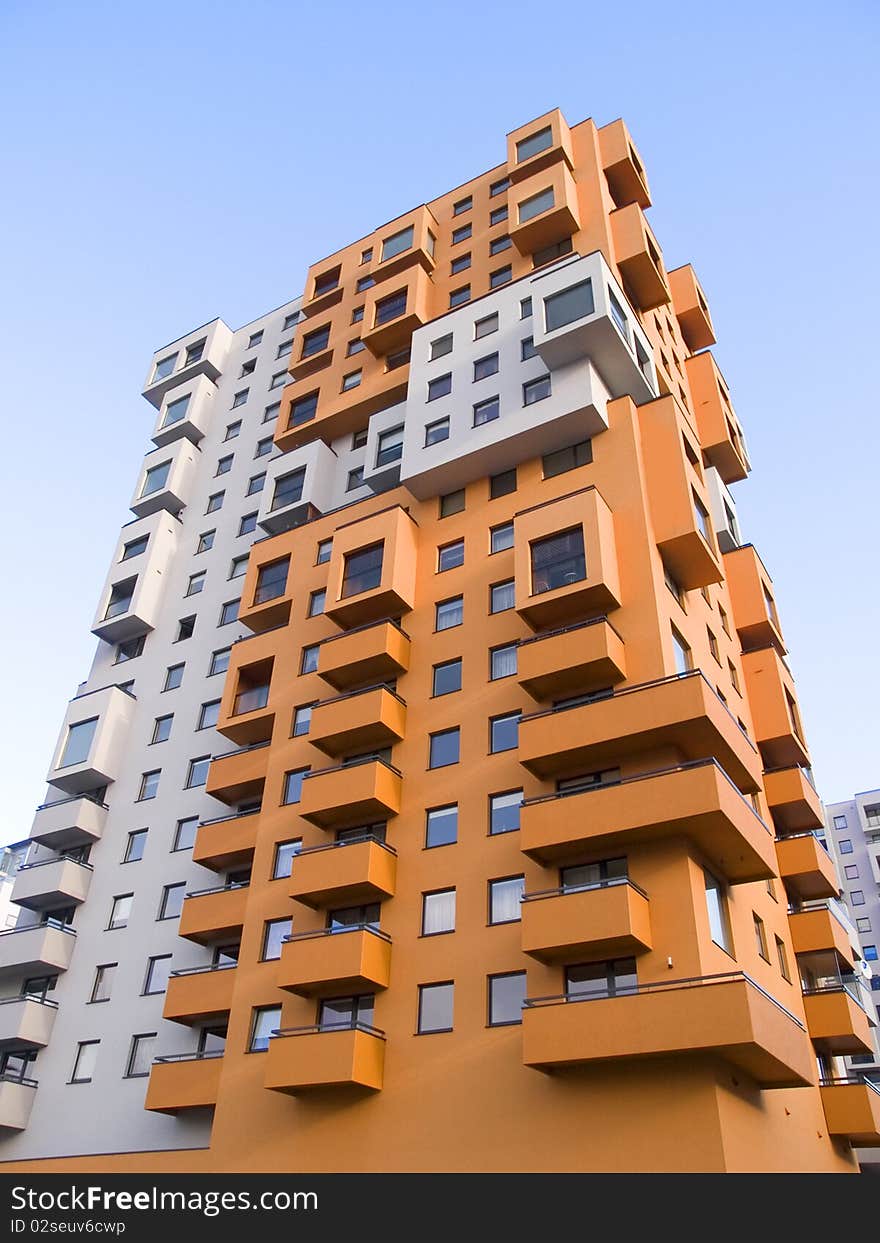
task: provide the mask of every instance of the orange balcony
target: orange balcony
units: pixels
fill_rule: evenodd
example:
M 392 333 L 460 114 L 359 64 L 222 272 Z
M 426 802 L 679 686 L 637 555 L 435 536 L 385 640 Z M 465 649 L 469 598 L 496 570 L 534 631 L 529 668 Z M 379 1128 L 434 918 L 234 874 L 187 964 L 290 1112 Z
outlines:
M 676 747 L 683 760 L 694 761 L 713 756 L 739 787 L 749 792 L 759 790 L 761 769 L 758 753 L 701 672 L 697 670 L 644 684 L 628 687 L 584 703 L 545 710 L 520 718 L 518 760 L 535 775 L 543 778 L 598 771 L 618 765 L 620 760 L 659 747 Z
M 779 874 L 788 892 L 801 900 L 810 900 L 837 897 L 840 890 L 840 882 L 833 859 L 814 833 L 808 831 L 776 839 L 776 846 Z
M 580 229 L 580 211 L 575 180 L 566 162 L 558 162 L 551 166 L 534 171 L 526 178 L 512 185 L 508 191 L 509 213 L 509 234 L 520 255 L 530 255 L 539 250 L 569 238 Z
M 312 710 L 309 731 L 309 741 L 327 754 L 336 756 L 383 748 L 401 740 L 404 736 L 406 727 L 406 703 L 395 693 L 383 685 L 345 693 L 340 696 L 317 703 Z
M 573 145 L 569 126 L 559 109 L 555 109 L 507 133 L 507 163 L 510 180 L 515 184 L 533 176 L 537 171 L 562 162 L 569 168 L 574 168 Z
M 394 895 L 396 888 L 397 856 L 394 850 L 376 838 L 365 836 L 363 840 L 335 842 L 303 850 L 297 855 L 291 878 L 290 897 L 313 908 L 343 907 L 382 901 Z
M 262 741 L 219 756 L 212 757 L 205 789 L 208 795 L 228 804 L 259 798 L 264 787 L 269 755 L 267 741 Z
M 238 669 L 262 660 L 272 661 L 277 645 L 277 637 L 269 633 L 287 624 L 290 618 L 294 585 L 287 557 L 278 555 L 282 547 L 288 547 L 287 541 L 268 537 L 251 547 L 246 575 L 241 583 L 241 597 L 238 613 L 239 622 L 253 632 L 233 642 L 229 667 Z M 260 583 L 260 575 L 264 571 L 282 575 L 287 560 L 287 579 Z M 270 472 L 269 487 L 275 486 Z M 268 640 L 259 637 L 268 634 Z M 286 533 L 279 530 L 278 537 Z
M 373 236 L 373 258 L 369 265 L 363 266 L 362 274 L 369 273 L 377 283 L 396 277 L 401 271 L 418 264 L 429 274 L 434 270 L 436 241 L 440 231 L 437 220 L 426 204 L 390 222 Z M 411 230 L 410 245 L 405 245 L 407 230 Z M 396 243 L 404 248 L 398 250 Z
M 326 769 L 310 771 L 303 782 L 299 811 L 302 817 L 318 827 L 332 830 L 383 821 L 399 813 L 402 793 L 402 777 L 398 770 L 381 760 L 367 760 Z
M 701 444 L 706 461 L 717 469 L 723 481 L 728 484 L 745 479 L 749 473 L 750 465 L 741 427 L 732 406 L 726 385 L 712 354 L 707 351 L 687 357 L 685 364 Z
M 766 880 L 775 874 L 773 840 L 765 825 L 713 760 L 562 795 L 550 795 L 523 801 L 520 834 L 522 851 L 544 865 L 570 861 L 583 854 L 619 850 L 625 852 L 634 845 L 674 837 L 688 837 L 731 883 Z
M 379 1091 L 383 1085 L 385 1042 L 384 1033 L 366 1024 L 352 1027 L 324 1028 L 316 1026 L 280 1030 L 269 1042 L 264 1083 L 267 1088 L 292 1094 L 328 1087 L 347 1087 Z
M 211 1108 L 217 1103 L 223 1063 L 222 1052 L 200 1054 L 193 1053 L 156 1058 L 152 1067 L 144 1107 L 151 1110 L 173 1115 L 185 1110 Z
M 753 545 L 744 545 L 725 554 L 723 560 L 732 607 L 734 624 L 740 637 L 744 649 L 762 648 L 772 645 L 784 653 L 786 649 L 772 591 L 771 580 Z
M 686 264 L 667 273 L 674 313 L 687 348 L 692 352 L 703 350 L 715 344 L 716 339 L 707 301 L 691 264 Z
M 278 969 L 277 982 L 279 987 L 305 997 L 338 996 L 368 992 L 389 987 L 391 942 L 387 934 L 367 924 L 295 934 L 284 941 Z
M 773 646 L 742 653 L 742 663 L 749 703 L 751 708 L 756 740 L 766 766 L 770 768 L 795 766 L 806 767 L 810 766 L 810 756 L 803 738 L 803 731 L 792 676 L 778 650 Z
M 646 487 L 655 540 L 664 560 L 681 587 L 690 590 L 723 580 L 723 573 L 709 515 L 710 507 L 698 469 L 699 455 L 672 396 L 665 396 L 638 408 L 638 416 L 641 433 Z M 693 461 L 688 460 L 684 445 L 689 445 Z
M 820 1080 L 820 1093 L 829 1135 L 846 1138 L 854 1147 L 880 1147 L 880 1086 L 863 1077 L 854 1075 L 847 1078 Z
M 327 445 L 340 437 L 352 434 L 364 426 L 372 414 L 406 400 L 408 368 L 402 367 L 373 375 L 362 385 L 343 391 L 339 388 L 340 368 L 338 364 L 330 370 L 292 383 L 282 390 L 281 413 L 275 435 L 275 444 L 286 453 L 320 437 Z M 395 287 L 393 281 L 384 288 Z
M 341 691 L 365 684 L 392 680 L 409 669 L 411 642 L 405 632 L 392 620 L 384 619 L 324 640 L 320 645 L 318 671 L 319 675 L 334 688 Z
M 610 214 L 611 234 L 615 260 L 623 278 L 625 288 L 640 310 L 646 311 L 669 302 L 671 296 L 659 246 L 638 203 L 636 202 L 618 208 Z
M 523 1058 L 526 1065 L 544 1069 L 642 1057 L 714 1055 L 738 1067 L 764 1088 L 805 1086 L 813 1080 L 813 1053 L 801 1023 L 743 973 L 638 986 L 638 990 L 613 997 L 586 998 L 577 995 L 527 1000 L 523 1015 Z
M 192 853 L 193 861 L 216 871 L 222 871 L 249 863 L 253 857 L 256 841 L 259 813 L 255 811 L 236 813 L 223 817 L 202 821 L 198 827 Z
M 163 1012 L 163 1018 L 189 1025 L 227 1018 L 231 1008 L 237 970 L 234 965 L 225 964 L 184 969 L 172 972 L 168 981 Z
M 804 1004 L 808 1031 L 815 1048 L 820 1052 L 831 1056 L 869 1054 L 875 1052 L 871 1031 L 873 1022 L 858 1001 L 855 992 L 842 982 L 837 984 L 824 984 L 817 988 L 804 990 Z
M 271 740 L 275 714 L 274 706 L 270 706 L 270 689 L 275 657 L 265 659 L 243 665 L 231 661 L 226 680 L 216 729 L 227 738 L 243 747 Z
M 361 339 L 375 357 L 382 357 L 407 345 L 413 333 L 432 317 L 432 297 L 434 286 L 429 274 L 421 265 L 415 265 L 379 282 L 368 291 L 365 298 Z
M 598 129 L 599 148 L 602 164 L 615 206 L 620 207 L 636 202 L 644 209 L 651 205 L 650 193 L 643 164 L 624 122 L 619 119 Z
M 216 888 L 190 892 L 186 895 L 181 912 L 178 934 L 182 937 L 204 944 L 209 944 L 240 935 L 244 924 L 249 887 L 245 884 L 234 884 Z
M 398 504 L 354 521 L 336 530 L 328 573 L 326 615 L 342 628 L 361 625 L 410 611 L 414 604 L 417 555 L 417 527 L 408 512 Z M 378 549 L 375 562 L 359 570 L 359 555 Z
M 624 642 L 606 617 L 601 617 L 521 641 L 518 650 L 518 682 L 536 700 L 554 699 L 589 692 L 621 682 L 626 676 Z
M 861 956 L 857 935 L 842 906 L 831 898 L 828 902 L 816 903 L 807 908 L 794 911 L 788 915 L 793 948 L 796 955 L 834 952 L 846 965 L 846 969 L 851 971 L 854 964 Z
M 652 948 L 648 897 L 633 881 L 622 879 L 574 889 L 557 889 L 525 895 L 521 906 L 523 952 L 545 963 L 572 961 L 606 960 L 639 954 Z
M 765 794 L 777 831 L 781 834 L 822 828 L 824 824 L 821 801 L 806 770 L 797 767 L 764 771 Z

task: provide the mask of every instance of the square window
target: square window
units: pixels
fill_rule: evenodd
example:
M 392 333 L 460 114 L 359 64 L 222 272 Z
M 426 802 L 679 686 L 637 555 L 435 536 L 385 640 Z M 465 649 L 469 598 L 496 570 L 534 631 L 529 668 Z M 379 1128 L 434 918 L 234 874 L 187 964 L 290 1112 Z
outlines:
M 464 562 L 464 540 L 460 539 L 438 548 L 438 572 L 443 572 L 461 566 Z
M 451 1031 L 453 1027 L 454 993 L 454 984 L 450 982 L 419 986 L 418 1019 L 417 1030 L 419 1034 Z
M 148 830 L 144 829 L 130 832 L 129 831 L 123 862 L 139 861 L 143 858 L 146 846 Z
M 524 406 L 528 406 L 551 396 L 551 376 L 547 374 L 523 384 L 522 389 Z
M 507 522 L 490 528 L 490 551 L 492 554 L 512 548 L 514 545 L 514 526 L 513 522 Z
M 177 358 L 177 353 L 160 360 L 156 363 L 153 375 L 153 381 L 154 383 L 172 374 Z
M 143 991 L 143 996 L 166 992 L 172 959 L 172 954 L 149 957 L 146 976 Z
M 151 739 L 151 744 L 161 743 L 168 740 L 171 734 L 173 719 L 173 713 L 155 718 Z
M 423 894 L 421 936 L 428 936 L 455 931 L 456 903 L 456 889 L 451 889 Z
M 488 1026 L 501 1026 L 521 1023 L 526 991 L 526 972 L 515 972 L 488 976 Z
M 494 835 L 518 830 L 520 826 L 520 810 L 523 799 L 523 791 L 521 789 L 489 796 L 489 834 Z
M 457 726 L 450 729 L 431 734 L 429 738 L 429 768 L 434 769 L 458 764 L 460 757 L 460 730 Z
M 429 810 L 426 816 L 426 848 L 433 848 L 457 842 L 458 806 L 455 804 Z
M 490 586 L 490 613 L 494 614 L 513 609 L 515 605 L 515 580 L 512 579 Z
M 492 925 L 519 921 L 521 917 L 521 904 L 524 891 L 524 877 L 520 875 L 489 882 L 489 923 Z
M 156 797 L 158 792 L 161 770 L 154 770 L 142 774 L 138 797 L 137 801 L 145 801 Z
M 532 594 L 536 595 L 566 587 L 586 579 L 586 566 L 583 533 L 581 526 L 533 542 L 530 547 L 532 584 Z
M 452 390 L 452 376 L 450 372 L 429 381 L 427 388 L 427 401 L 432 401 L 450 394 Z
M 496 395 L 473 405 L 473 426 L 477 427 L 498 419 L 500 415 L 500 410 L 499 397 Z
M 351 321 L 352 324 L 362 322 L 364 318 L 364 313 L 365 307 L 362 305 L 353 309 Z
M 490 650 L 490 680 L 496 680 L 517 675 L 517 643 L 497 647 Z
M 460 657 L 455 659 L 433 666 L 432 693 L 435 697 L 459 691 L 462 685 L 462 662 Z
M 235 393 L 232 404 L 232 408 L 236 408 L 242 406 L 247 400 L 249 389 L 244 389 Z
M 384 555 L 384 541 L 345 555 L 340 597 L 345 598 L 376 589 L 381 585 Z
M 250 496 L 259 493 L 263 490 L 266 476 L 264 471 L 263 473 L 250 477 L 246 491 L 246 495 Z
M 203 589 L 206 576 L 206 571 L 200 571 L 191 575 L 189 579 L 187 589 L 185 595 L 190 596 L 200 593 Z
M 130 893 L 113 897 L 110 917 L 107 929 L 123 928 L 127 926 L 131 911 L 134 895 Z
M 440 419 L 427 425 L 425 429 L 425 447 L 448 440 L 450 432 L 450 421 L 448 415 Z
M 280 402 L 275 402 L 265 407 L 262 422 L 265 424 L 270 422 L 277 418 L 280 412 Z
M 498 373 L 499 367 L 499 354 L 496 352 L 474 361 L 473 366 L 473 382 L 478 381 Z
M 348 391 L 360 385 L 362 378 L 362 371 L 359 369 L 343 376 L 341 391 Z
M 452 352 L 453 347 L 453 334 L 449 333 L 431 342 L 429 352 L 429 360 L 434 360 Z
M 455 514 L 464 511 L 466 499 L 466 493 L 465 489 L 460 489 L 453 492 L 443 495 L 439 499 L 439 515 L 441 519 Z
M 300 426 L 312 420 L 315 416 L 317 408 L 318 392 L 312 392 L 292 402 L 288 426 L 292 428 Z
M 517 490 L 517 478 L 516 469 L 514 468 L 490 477 L 490 499 L 497 499 L 505 495 L 513 493 Z
M 521 713 L 517 712 L 496 717 L 490 719 L 490 753 L 493 754 L 516 749 L 518 744 L 518 729 Z
M 247 554 L 233 558 L 230 565 L 229 579 L 231 580 L 245 575 L 247 570 L 249 558 Z
M 441 631 L 461 625 L 463 621 L 463 596 L 459 596 L 437 603 L 435 607 L 435 631 Z
M 253 458 L 257 459 L 270 454 L 273 448 L 274 444 L 272 437 L 268 437 L 258 440 Z

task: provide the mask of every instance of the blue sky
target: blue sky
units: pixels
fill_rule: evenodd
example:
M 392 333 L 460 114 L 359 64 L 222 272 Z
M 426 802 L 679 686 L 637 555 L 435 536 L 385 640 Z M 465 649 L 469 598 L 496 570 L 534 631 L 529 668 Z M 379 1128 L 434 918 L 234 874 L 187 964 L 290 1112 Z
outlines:
M 736 490 L 745 538 L 754 540 L 773 576 L 821 791 L 829 802 L 880 783 L 878 639 L 877 346 L 873 300 L 878 288 L 877 6 L 866 1 L 659 5 L 632 0 L 622 9 L 585 2 L 417 5 L 246 3 L 27 3 L 5 0 L 0 9 L 0 106 L 7 130 L 0 214 L 0 316 L 5 434 L 0 470 L 6 513 L 1 527 L 7 603 L 0 613 L 6 707 L 0 725 L 4 802 L 0 841 L 26 837 L 67 700 L 88 670 L 94 643 L 87 628 L 153 421 L 139 388 L 152 349 L 217 315 L 236 327 L 299 293 L 308 263 L 503 159 L 505 132 L 558 104 L 569 120 L 626 118 L 645 160 L 655 203 L 650 214 L 669 268 L 692 260 L 709 297 L 719 338 L 716 350 L 749 440 L 756 472 Z

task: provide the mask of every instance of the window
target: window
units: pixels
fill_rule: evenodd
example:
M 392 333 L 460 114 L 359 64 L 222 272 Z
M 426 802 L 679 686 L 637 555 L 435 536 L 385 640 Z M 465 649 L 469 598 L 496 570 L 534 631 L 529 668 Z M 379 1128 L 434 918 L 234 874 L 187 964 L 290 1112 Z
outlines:
M 433 666 L 432 693 L 435 697 L 459 691 L 462 685 L 462 664 L 461 657 Z
M 146 550 L 149 540 L 149 535 L 144 535 L 124 545 L 120 561 L 124 561 L 141 555 Z
M 182 882 L 163 886 L 158 918 L 160 920 L 179 918 L 181 912 L 186 890 L 186 882 Z
M 491 257 L 504 251 L 512 245 L 511 238 L 507 235 L 503 235 L 494 239 L 490 242 L 489 251 Z
M 474 382 L 498 373 L 499 368 L 499 357 L 497 352 L 475 361 L 473 365 L 473 378 Z
M 498 330 L 499 322 L 499 317 L 497 313 L 494 313 L 476 321 L 474 325 L 474 339 L 476 340 L 492 334 Z M 496 365 L 493 371 L 498 371 L 497 362 L 497 353 L 494 357 L 496 361 Z M 482 378 L 475 374 L 474 379 Z M 491 374 L 494 372 L 486 372 L 486 374 Z
M 526 991 L 526 972 L 515 972 L 488 976 L 488 1026 L 500 1026 L 521 1023 Z
M 423 894 L 421 936 L 428 936 L 455 931 L 456 899 L 456 889 L 451 889 Z
M 147 995 L 166 992 L 172 959 L 172 954 L 152 957 L 148 958 L 148 966 L 142 995 Z
M 535 269 L 553 262 L 557 259 L 572 253 L 573 248 L 571 236 L 535 251 L 532 256 L 533 268 Z
M 143 857 L 147 840 L 148 829 L 135 830 L 128 833 L 127 842 L 123 862 L 140 861 Z
M 490 529 L 490 552 L 493 554 L 513 547 L 514 543 L 514 526 L 513 522 L 508 522 L 494 527 Z
M 713 941 L 728 953 L 732 955 L 732 946 L 727 908 L 726 893 L 720 881 L 712 874 L 708 870 L 704 870 L 704 879 L 710 934 Z
M 275 402 L 265 407 L 262 422 L 265 424 L 270 422 L 277 418 L 280 412 L 280 402 Z
M 104 617 L 105 620 L 119 616 L 129 611 L 137 580 L 135 577 L 114 585 L 111 591 Z
M 555 203 L 554 189 L 549 187 L 544 190 L 520 203 L 518 209 L 519 224 L 523 224 L 553 207 Z
M 171 466 L 170 460 L 147 469 L 140 495 L 141 499 L 163 490 L 167 482 Z
M 473 405 L 473 425 L 476 427 L 498 419 L 500 413 L 499 400 L 497 395 L 480 402 Z
M 229 441 L 239 436 L 242 425 L 242 420 L 236 420 L 227 425 L 224 438 L 224 442 Z
M 292 428 L 300 426 L 313 419 L 317 411 L 318 393 L 312 392 L 292 402 L 288 426 Z
M 156 797 L 158 792 L 161 770 L 154 770 L 142 774 L 139 792 L 137 801 L 145 801 Z
M 534 595 L 566 587 L 587 578 L 583 533 L 582 527 L 577 527 L 534 542 L 530 545 L 531 557 L 532 591 Z
M 449 1031 L 453 1030 L 454 986 L 452 982 L 419 986 L 418 1017 L 417 1032 L 421 1034 Z
M 532 315 L 532 301 L 531 297 L 523 299 L 520 303 L 520 320 L 530 318 Z
M 466 492 L 464 488 L 442 495 L 439 500 L 439 517 L 444 518 L 465 510 Z
M 438 548 L 438 572 L 443 572 L 461 566 L 464 562 L 464 540 L 460 539 Z
M 501 834 L 520 829 L 520 808 L 524 797 L 521 789 L 489 796 L 489 835 Z
M 847 828 L 847 817 L 844 815 L 836 815 L 833 819 L 833 824 L 834 828 L 839 830 Z
M 291 770 L 285 774 L 282 803 L 286 805 L 300 802 L 303 780 L 310 769 L 306 768 Z
M 490 586 L 490 603 L 489 612 L 493 614 L 513 609 L 515 605 L 515 580 L 512 579 Z
M 249 389 L 246 388 L 235 393 L 231 407 L 232 409 L 242 406 L 247 400 Z M 219 469 L 217 473 L 221 473 Z
M 187 588 L 185 595 L 190 596 L 198 594 L 203 590 L 206 576 L 206 571 L 200 571 L 190 575 Z
M 243 554 L 232 559 L 230 566 L 229 579 L 231 580 L 242 576 L 246 573 L 248 564 L 248 554 Z
M 878 961 L 878 953 L 877 946 L 873 944 L 866 944 L 862 946 L 864 961 Z
M 386 356 L 386 371 L 390 371 L 409 364 L 411 357 L 411 346 L 407 346 Z
M 230 651 L 229 647 L 214 651 L 212 654 L 209 669 L 209 676 L 211 676 L 225 672 L 229 665 Z
M 676 672 L 679 674 L 684 674 L 693 668 L 692 652 L 690 647 L 675 627 L 672 627 L 672 638 Z
M 112 901 L 110 918 L 107 929 L 114 929 L 123 928 L 127 926 L 131 911 L 134 894 L 125 894 L 114 897 Z
M 154 1059 L 157 1040 L 157 1032 L 133 1035 L 124 1078 L 147 1077 L 150 1073 L 151 1066 Z
M 375 326 L 379 326 L 400 317 L 405 314 L 407 306 L 407 290 L 403 289 L 383 298 L 376 303 L 375 312 Z
M 215 475 L 220 476 L 230 472 L 234 459 L 234 455 L 231 454 L 218 459 Z
M 880 828 L 880 805 L 864 805 L 864 812 L 867 828 Z M 841 818 L 845 821 L 845 817 Z
M 586 440 L 567 447 L 544 456 L 542 460 L 544 479 L 551 478 L 592 462 L 592 455 L 591 442 Z
M 786 949 L 785 944 L 777 934 L 774 937 L 778 963 L 781 975 L 786 981 L 791 982 L 791 978 Z
M 521 917 L 521 904 L 524 891 L 524 877 L 520 875 L 489 882 L 488 890 L 489 898 L 489 921 L 490 925 L 519 921 Z
M 248 1048 L 250 1052 L 264 1051 L 268 1049 L 271 1033 L 279 1028 L 281 1023 L 281 1006 L 276 1006 L 254 1008 L 252 1016 L 251 1030 Z
M 460 730 L 458 726 L 450 729 L 434 733 L 429 736 L 429 768 L 433 769 L 458 764 L 460 756 Z
M 517 479 L 516 468 L 511 469 L 497 474 L 490 477 L 490 499 L 496 499 L 508 494 L 515 492 L 517 488 Z
M 859 879 L 859 870 L 857 865 L 846 865 L 844 869 L 844 875 L 846 879 Z
M 850 890 L 850 904 L 854 906 L 866 905 L 865 901 L 864 892 L 860 890 Z
M 566 995 L 570 997 L 611 997 L 635 991 L 638 984 L 634 958 L 626 958 L 603 963 L 593 963 L 566 967 L 565 972 Z
M 196 554 L 200 554 L 209 550 L 213 547 L 216 532 L 215 528 L 201 534 L 197 543 Z
M 447 395 L 451 393 L 452 387 L 452 377 L 450 372 L 428 381 L 427 400 L 432 401 Z
M 341 591 L 341 597 L 345 598 L 378 588 L 381 584 L 383 563 L 384 543 L 380 542 L 363 549 L 345 555 Z
M 504 177 L 499 180 L 491 184 L 489 189 L 490 197 L 494 197 L 508 189 L 511 180 L 507 177 Z
M 455 843 L 457 839 L 458 815 L 458 806 L 457 804 L 429 810 L 426 819 L 426 849 Z
M 857 921 L 857 930 L 864 933 L 871 932 L 871 921 L 867 918 L 859 918 Z
M 517 643 L 512 643 L 490 649 L 490 680 L 496 680 L 517 675 Z
M 449 333 L 431 342 L 429 350 L 429 360 L 435 360 L 451 352 L 453 348 L 453 334 Z
M 844 854 L 848 854 L 853 853 L 853 847 L 851 839 L 841 839 L 838 844 L 839 853 Z
M 276 352 L 276 360 L 283 359 L 291 353 L 293 342 L 293 338 L 288 338 L 279 343 Z
M 548 149 L 553 145 L 552 128 L 548 126 L 516 142 L 516 156 L 517 162 L 522 162 Z
M 66 767 L 82 763 L 86 760 L 90 751 L 99 719 L 95 717 L 69 726 L 65 745 L 59 763 L 59 767 Z
M 757 914 L 753 912 L 753 921 L 757 951 L 760 957 L 769 962 L 769 956 L 764 922 Z
M 205 343 L 205 339 L 192 344 L 187 348 L 184 362 L 184 366 L 193 365 L 202 359 Z
M 471 252 L 468 252 L 453 259 L 451 263 L 451 275 L 455 275 L 470 268 L 472 260 Z
M 173 713 L 155 718 L 151 739 L 151 745 L 167 741 L 170 736 L 173 720 Z
M 101 1041 L 93 1040 L 78 1043 L 76 1056 L 70 1082 L 72 1083 L 91 1082 L 95 1070 L 98 1048 Z
M 521 713 L 517 712 L 498 716 L 490 719 L 490 751 L 492 754 L 515 749 L 518 744 L 518 729 Z
M 327 563 L 331 559 L 333 539 L 333 537 L 319 541 L 317 547 L 315 565 Z
M 521 360 L 526 361 L 531 358 L 537 356 L 537 351 L 534 345 L 533 337 L 530 336 L 521 340 Z
M 163 688 L 166 691 L 178 688 L 182 683 L 185 666 L 184 662 L 167 668 L 165 680 Z
M 301 656 L 300 673 L 305 674 L 316 671 L 318 667 L 319 655 L 319 645 L 309 645 L 303 647 Z
M 216 727 L 219 718 L 220 700 L 215 700 L 202 703 L 200 707 L 197 726 L 197 730 L 201 730 Z
M 240 598 L 226 602 L 222 606 L 218 625 L 222 626 L 236 621 L 238 617 L 238 611 L 240 603 Z
M 293 716 L 291 737 L 295 737 L 307 735 L 309 731 L 311 719 L 312 705 L 306 705 L 301 707 L 295 708 Z
M 356 291 L 359 293 L 364 292 L 375 285 L 375 279 L 371 276 L 368 275 L 361 278 L 359 278 L 356 284 Z
M 705 540 L 711 546 L 712 542 L 711 529 L 708 511 L 694 492 L 693 499 L 698 529 Z
M 254 604 L 258 605 L 278 598 L 284 595 L 286 589 L 288 576 L 290 558 L 286 557 L 259 567 L 254 595 Z
M 362 378 L 362 371 L 359 369 L 343 376 L 341 391 L 346 392 L 360 385 Z
M 509 211 L 506 204 L 493 210 L 490 214 L 490 228 L 497 225 L 508 219 Z
M 346 349 L 346 356 L 348 357 L 358 354 L 367 348 L 361 338 L 355 338 L 348 341 Z
M 463 596 L 459 596 L 437 603 L 435 607 L 435 630 L 440 631 L 460 625 L 463 621 Z
M 93 986 L 90 997 L 90 1003 L 104 1002 L 110 999 L 115 972 L 118 964 L 114 963 L 97 966 Z
M 510 265 L 496 270 L 490 274 L 490 289 L 495 289 L 509 282 L 512 278 L 512 269 Z
M 326 600 L 326 589 L 323 588 L 310 593 L 307 616 L 312 617 L 323 614 Z
M 271 453 L 273 446 L 273 440 L 271 436 L 258 440 L 254 455 L 255 458 L 260 458 Z
M 260 960 L 265 961 L 280 959 L 282 946 L 286 938 L 292 933 L 292 918 L 281 918 L 265 922 Z
M 302 337 L 301 358 L 306 358 L 322 352 L 328 348 L 330 335 L 330 325 L 327 324 L 306 334 Z
M 253 495 L 262 492 L 265 482 L 266 477 L 265 472 L 250 477 L 246 491 L 246 495 Z
M 400 459 L 403 453 L 404 426 L 400 425 L 380 432 L 378 439 L 378 450 L 376 460 L 376 467 L 383 466 Z
M 192 849 L 194 843 L 199 822 L 199 818 L 194 816 L 178 820 L 176 825 L 173 849 L 175 851 Z
M 382 262 L 386 261 L 411 248 L 413 244 L 414 232 L 414 226 L 410 226 L 383 240 L 382 245 Z
M 223 491 L 213 494 L 209 497 L 205 513 L 207 514 L 218 511 L 222 508 L 225 492 Z
M 459 215 L 472 208 L 472 196 L 470 194 L 453 204 L 453 216 Z
M 728 659 L 727 664 L 729 677 L 732 685 L 737 692 L 741 693 L 738 674 L 736 668 L 732 662 Z
M 547 332 L 551 332 L 573 322 L 593 314 L 595 310 L 595 305 L 591 280 L 586 280 L 549 297 L 544 300 L 545 323 Z
M 261 343 L 263 336 L 263 331 L 260 330 L 250 335 L 246 349 L 253 349 Z M 285 320 L 285 328 L 289 326 Z M 296 317 L 294 315 L 294 323 Z
M 364 486 L 364 466 L 359 466 L 349 472 L 347 482 L 347 491 L 351 491 Z
M 450 293 L 449 302 L 449 307 L 453 308 L 469 301 L 471 294 L 470 285 L 464 285 L 455 290 Z
M 168 377 L 173 371 L 178 355 L 176 354 L 167 356 L 156 363 L 153 375 L 153 383 Z
M 290 839 L 276 844 L 273 864 L 272 879 L 286 878 L 291 875 L 294 859 L 300 852 L 302 848 L 302 839 Z
M 440 419 L 427 425 L 425 429 L 425 447 L 448 440 L 450 432 L 450 421 L 448 415 Z
M 140 635 L 135 638 L 119 643 L 117 646 L 114 659 L 114 664 L 119 663 L 123 663 L 136 658 L 141 655 L 144 649 L 146 637 L 145 635 Z

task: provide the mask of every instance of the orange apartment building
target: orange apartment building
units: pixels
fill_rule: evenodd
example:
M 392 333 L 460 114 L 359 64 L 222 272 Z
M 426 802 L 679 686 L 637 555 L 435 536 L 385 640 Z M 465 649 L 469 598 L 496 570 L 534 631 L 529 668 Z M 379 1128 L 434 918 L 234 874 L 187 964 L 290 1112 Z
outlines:
M 193 875 L 181 904 L 170 970 L 137 1104 L 153 1131 L 140 1143 L 103 1142 L 97 1113 L 80 1147 L 29 1143 L 26 1126 L 10 1131 L 3 1157 L 17 1168 L 149 1171 L 859 1171 L 852 1148 L 880 1144 L 880 1092 L 845 1068 L 844 1057 L 873 1050 L 873 1009 L 858 981 L 859 945 L 835 906 L 841 883 L 816 833 L 824 825 L 769 574 L 754 544 L 742 541 L 732 487 L 751 470 L 741 425 L 711 349 L 716 340 L 706 298 L 690 263 L 669 269 L 645 215 L 651 201 L 645 169 L 624 122 L 568 124 L 556 110 L 508 134 L 505 161 L 435 200 L 407 212 L 309 268 L 294 333 L 237 611 L 242 638 L 231 645 L 204 794 L 192 851 Z M 191 378 L 186 355 L 181 379 L 146 393 L 164 411 Z M 223 379 L 221 366 L 199 376 L 193 406 Z M 71 960 L 103 961 L 81 931 Z M 97 879 L 106 831 L 91 856 Z M 125 1134 L 139 1137 L 134 1103 Z

